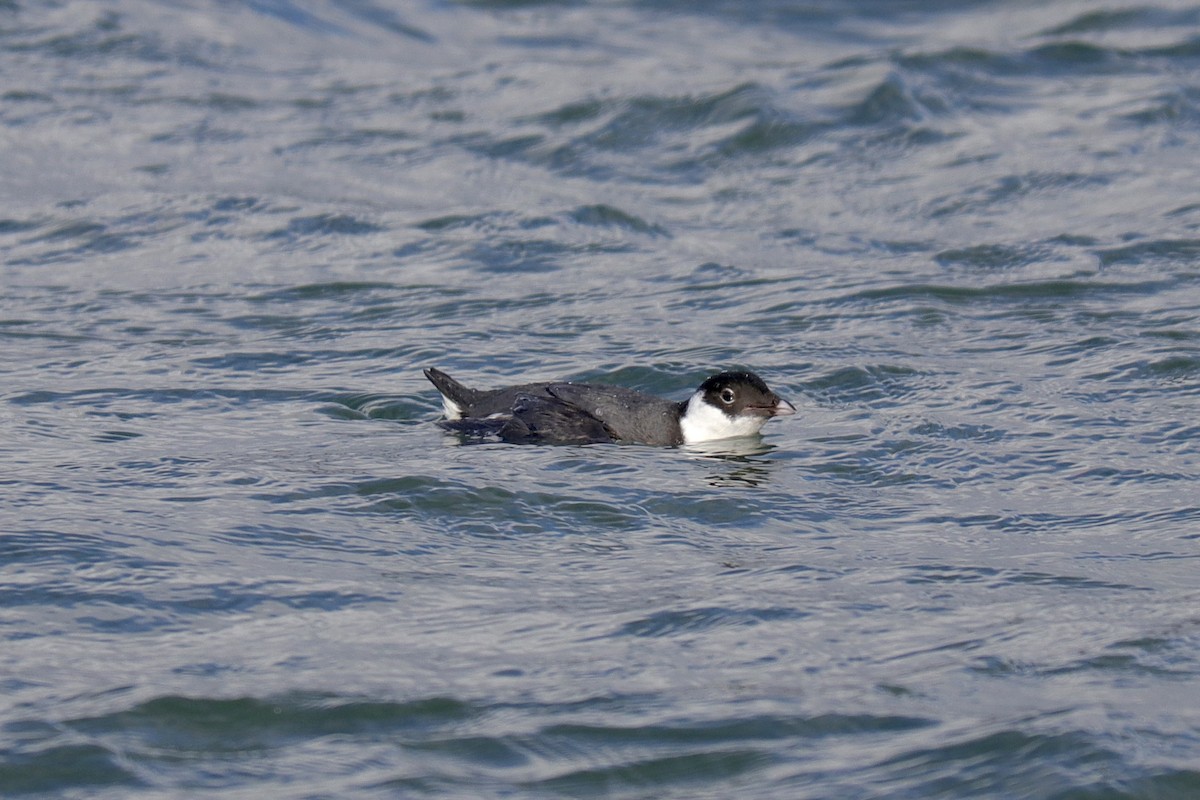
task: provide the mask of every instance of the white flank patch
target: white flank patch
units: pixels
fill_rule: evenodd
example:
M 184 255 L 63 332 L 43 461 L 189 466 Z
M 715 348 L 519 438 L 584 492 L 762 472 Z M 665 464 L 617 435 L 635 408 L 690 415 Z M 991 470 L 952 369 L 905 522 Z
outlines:
M 749 436 L 757 433 L 769 418 L 759 415 L 745 415 L 731 418 L 720 409 L 705 402 L 703 392 L 696 392 L 690 399 L 680 422 L 684 443 L 688 444 L 737 437 Z
M 447 420 L 460 420 L 463 416 L 463 411 L 461 407 L 444 395 L 442 395 L 442 402 L 444 415 Z

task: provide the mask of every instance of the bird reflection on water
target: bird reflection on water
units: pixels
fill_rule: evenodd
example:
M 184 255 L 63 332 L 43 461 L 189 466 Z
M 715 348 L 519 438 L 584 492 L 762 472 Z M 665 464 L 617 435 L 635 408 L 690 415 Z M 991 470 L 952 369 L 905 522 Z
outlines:
M 734 467 L 726 471 L 713 472 L 705 480 L 712 487 L 751 487 L 763 485 L 770 481 L 775 464 L 767 459 L 757 458 L 771 452 L 777 446 L 766 443 L 760 435 L 684 445 L 680 449 L 693 457 L 715 461 Z

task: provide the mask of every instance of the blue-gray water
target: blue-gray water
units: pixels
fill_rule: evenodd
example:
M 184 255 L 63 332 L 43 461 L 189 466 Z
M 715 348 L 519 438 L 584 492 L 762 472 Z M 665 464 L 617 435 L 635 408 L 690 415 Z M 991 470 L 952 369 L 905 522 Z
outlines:
M 1011 798 L 1192 800 L 1200 791 L 1200 4 L 1068 2 L 413 2 L 355 0 L 7 1 L 0 16 L 0 795 L 93 798 Z M 606 379 L 681 399 L 712 369 L 749 366 L 800 408 L 739 456 L 631 446 L 549 447 L 463 445 L 434 426 L 440 404 L 419 370 L 432 364 L 481 387 L 530 378 Z

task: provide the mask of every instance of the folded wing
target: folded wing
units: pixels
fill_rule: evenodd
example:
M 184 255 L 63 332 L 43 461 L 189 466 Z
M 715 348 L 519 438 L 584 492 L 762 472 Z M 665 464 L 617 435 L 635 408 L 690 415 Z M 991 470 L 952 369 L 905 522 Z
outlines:
M 467 418 L 440 422 L 443 428 L 469 436 L 487 437 L 495 436 L 509 443 L 582 444 L 612 442 L 617 438 L 604 422 L 593 415 L 555 397 L 519 393 L 508 411 L 483 418 Z

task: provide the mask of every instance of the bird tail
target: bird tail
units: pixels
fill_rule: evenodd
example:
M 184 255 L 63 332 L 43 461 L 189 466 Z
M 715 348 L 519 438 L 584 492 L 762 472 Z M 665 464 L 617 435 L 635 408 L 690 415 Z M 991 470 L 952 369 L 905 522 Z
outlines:
M 428 368 L 423 371 L 427 378 L 435 387 L 443 397 L 443 406 L 447 419 L 456 420 L 466 416 L 469 409 L 476 400 L 478 394 L 477 390 L 469 388 L 460 383 L 447 374 L 435 368 Z

